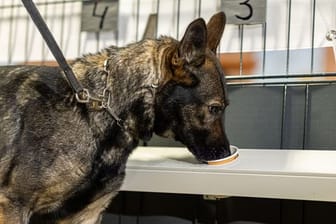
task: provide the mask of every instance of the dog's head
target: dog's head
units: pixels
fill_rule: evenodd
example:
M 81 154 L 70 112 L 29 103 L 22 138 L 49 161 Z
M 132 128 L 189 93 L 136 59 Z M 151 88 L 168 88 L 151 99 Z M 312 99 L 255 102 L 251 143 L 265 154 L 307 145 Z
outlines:
M 229 142 L 225 133 L 222 120 L 224 115 L 224 109 L 228 104 L 223 71 L 219 61 L 216 56 L 216 50 L 222 35 L 225 24 L 225 14 L 221 12 L 214 15 L 206 25 L 203 19 L 198 19 L 192 22 L 188 27 L 182 39 L 179 43 L 177 48 L 170 58 L 168 65 L 171 72 L 171 77 L 158 93 L 156 99 L 156 110 L 154 132 L 160 136 L 168 137 L 172 137 L 186 145 L 196 158 L 201 161 L 219 159 L 230 155 Z

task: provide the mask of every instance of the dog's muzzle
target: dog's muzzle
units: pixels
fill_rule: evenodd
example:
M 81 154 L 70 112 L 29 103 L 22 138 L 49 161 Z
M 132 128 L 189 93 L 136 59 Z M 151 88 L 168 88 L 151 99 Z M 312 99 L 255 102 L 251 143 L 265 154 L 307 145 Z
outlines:
M 229 146 L 211 147 L 199 147 L 195 146 L 191 147 L 188 147 L 189 150 L 199 161 L 204 162 L 212 160 L 217 160 L 222 159 L 231 155 L 230 146 L 228 145 Z

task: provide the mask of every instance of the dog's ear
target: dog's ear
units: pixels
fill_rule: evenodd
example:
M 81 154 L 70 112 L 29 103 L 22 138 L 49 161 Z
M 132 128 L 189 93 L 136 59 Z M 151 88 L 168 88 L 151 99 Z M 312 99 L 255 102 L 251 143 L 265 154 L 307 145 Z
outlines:
M 207 40 L 207 45 L 209 49 L 216 53 L 216 50 L 218 46 L 220 41 L 225 27 L 226 19 L 224 12 L 220 12 L 212 16 L 207 24 L 207 29 L 208 33 Z
M 195 83 L 195 77 L 187 72 L 185 70 L 184 66 L 186 65 L 199 66 L 203 64 L 205 59 L 205 52 L 207 44 L 207 30 L 206 25 L 203 19 L 197 19 L 191 23 L 187 28 L 185 33 L 178 47 L 178 49 L 173 56 L 171 62 L 173 69 L 174 73 L 172 78 L 180 84 L 191 85 Z
M 202 64 L 204 60 L 205 56 L 205 51 L 207 43 L 207 29 L 204 20 L 200 18 L 194 21 L 188 26 L 184 35 L 180 43 L 179 50 L 178 48 L 179 56 L 185 59 L 187 63 L 192 64 L 196 63 L 197 64 Z

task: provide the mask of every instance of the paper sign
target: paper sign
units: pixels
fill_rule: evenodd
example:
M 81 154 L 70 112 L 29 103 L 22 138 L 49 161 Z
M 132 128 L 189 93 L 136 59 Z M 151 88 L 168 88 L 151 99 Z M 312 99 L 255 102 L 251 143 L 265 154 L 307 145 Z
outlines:
M 227 24 L 235 24 L 239 25 L 242 24 L 261 24 L 266 22 L 266 0 L 221 0 L 221 5 L 222 9 L 225 13 L 227 18 Z

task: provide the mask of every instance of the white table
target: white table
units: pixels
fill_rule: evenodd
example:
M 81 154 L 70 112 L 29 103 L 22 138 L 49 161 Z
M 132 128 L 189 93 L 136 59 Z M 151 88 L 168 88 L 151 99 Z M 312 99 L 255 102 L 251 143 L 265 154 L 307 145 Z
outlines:
M 336 151 L 298 150 L 273 150 L 239 149 L 239 157 L 234 161 L 225 165 L 213 166 L 198 163 L 186 148 L 156 147 L 138 147 L 132 154 L 127 164 L 125 180 L 121 190 L 128 191 L 173 193 L 215 195 L 236 196 L 270 198 L 327 201 L 336 201 Z

